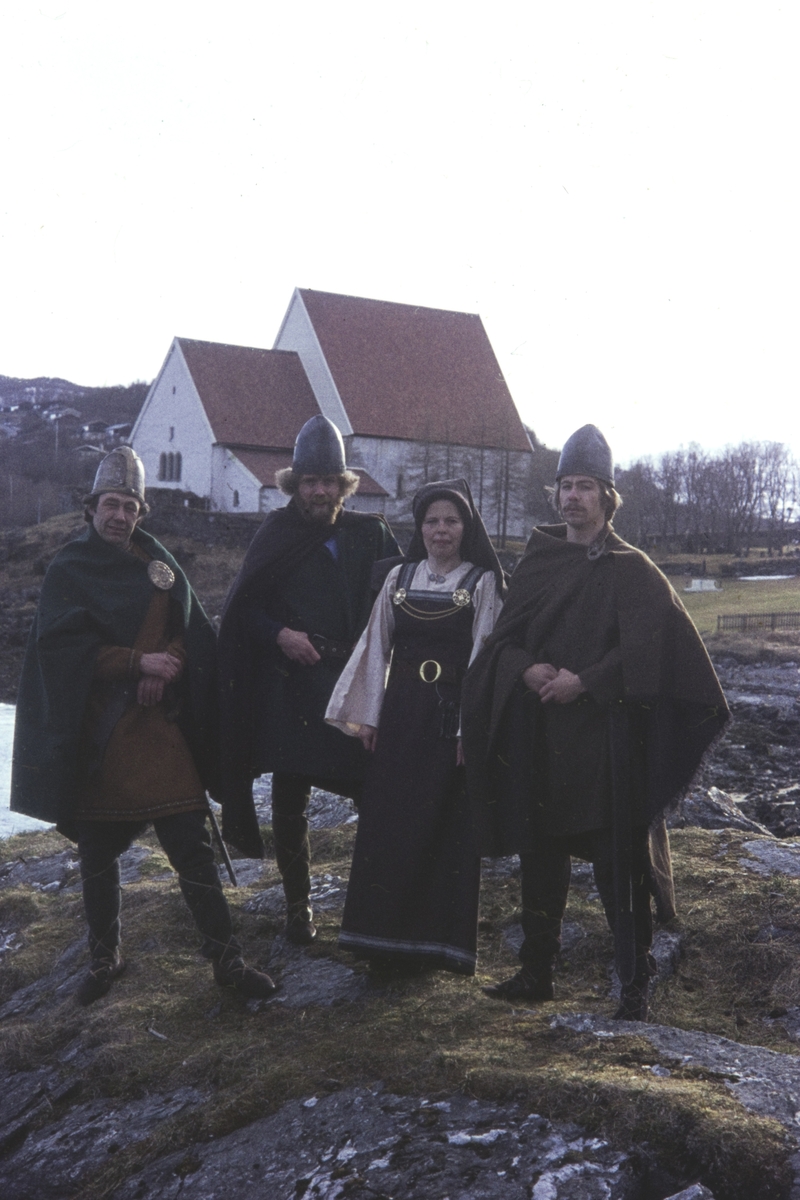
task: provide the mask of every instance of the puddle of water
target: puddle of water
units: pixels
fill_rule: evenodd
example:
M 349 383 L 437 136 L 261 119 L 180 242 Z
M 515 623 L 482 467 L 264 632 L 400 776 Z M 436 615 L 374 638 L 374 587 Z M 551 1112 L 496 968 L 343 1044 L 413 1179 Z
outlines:
M 17 833 L 51 828 L 52 826 L 35 819 L 9 811 L 9 801 L 11 766 L 15 711 L 16 706 L 0 703 L 0 838 L 5 838 Z

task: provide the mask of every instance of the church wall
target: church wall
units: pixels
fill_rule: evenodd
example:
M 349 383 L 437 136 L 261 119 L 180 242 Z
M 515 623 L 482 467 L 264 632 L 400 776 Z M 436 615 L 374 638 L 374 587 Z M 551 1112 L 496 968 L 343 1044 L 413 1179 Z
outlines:
M 131 434 L 131 444 L 144 463 L 148 485 L 161 488 L 189 492 L 205 498 L 211 494 L 212 458 L 211 451 L 213 435 L 203 407 L 179 347 L 174 342 L 160 373 L 150 391 Z M 161 455 L 165 456 L 164 466 L 168 468 L 171 459 L 172 470 L 165 472 L 166 477 L 160 478 Z M 180 455 L 180 469 L 178 473 L 178 455 Z
M 527 479 L 531 456 L 523 452 L 440 444 L 354 436 L 346 439 L 348 465 L 364 468 L 389 494 L 383 509 L 389 521 L 408 523 L 411 519 L 411 505 L 414 494 L 424 483 L 443 478 L 466 477 L 491 537 L 500 536 L 503 526 L 505 478 L 509 483 L 506 522 L 506 535 L 515 538 L 527 538 L 532 523 L 527 511 Z
M 260 511 L 260 494 L 262 489 L 260 482 L 242 463 L 232 451 L 220 445 L 214 445 L 211 453 L 212 477 L 210 492 L 211 506 L 213 511 L 251 513 Z

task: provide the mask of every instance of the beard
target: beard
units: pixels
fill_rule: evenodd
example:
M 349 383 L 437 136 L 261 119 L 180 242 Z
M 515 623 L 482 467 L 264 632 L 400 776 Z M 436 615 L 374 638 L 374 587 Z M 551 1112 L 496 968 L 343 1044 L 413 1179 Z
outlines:
M 343 506 L 343 501 L 341 497 L 335 500 L 323 499 L 305 502 L 296 496 L 296 502 L 301 514 L 305 519 L 314 523 L 329 525 L 333 525 Z

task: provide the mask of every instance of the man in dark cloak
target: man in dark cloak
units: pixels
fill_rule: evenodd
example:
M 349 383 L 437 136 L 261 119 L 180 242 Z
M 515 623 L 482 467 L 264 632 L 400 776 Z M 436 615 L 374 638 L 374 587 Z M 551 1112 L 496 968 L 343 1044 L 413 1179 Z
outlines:
M 716 676 L 696 629 L 670 584 L 647 556 L 616 537 L 610 524 L 619 502 L 610 448 L 599 429 L 588 424 L 571 436 L 560 455 L 554 501 L 565 523 L 535 528 L 511 582 L 506 604 L 493 634 L 464 681 L 462 723 L 467 774 L 484 855 L 520 854 L 524 941 L 520 951 L 521 969 L 513 978 L 484 990 L 497 999 L 534 1001 L 552 999 L 552 966 L 560 947 L 561 925 L 569 887 L 571 854 L 592 861 L 598 890 L 615 940 L 615 960 L 623 991 L 617 1018 L 646 1019 L 652 935 L 651 895 L 661 920 L 674 915 L 674 897 L 664 812 L 688 787 L 706 750 L 730 716 Z
M 272 823 L 276 855 L 287 903 L 287 938 L 300 945 L 309 944 L 316 935 L 310 901 L 310 853 L 306 812 L 312 785 L 358 800 L 368 758 L 358 739 L 344 738 L 323 719 L 334 686 L 369 617 L 374 596 L 370 579 L 374 562 L 399 552 L 383 516 L 344 510 L 344 500 L 358 488 L 358 475 L 346 469 L 342 437 L 334 424 L 319 414 L 304 425 L 296 440 L 291 467 L 277 473 L 276 482 L 290 498 L 287 506 L 269 513 L 250 546 L 225 603 L 220 631 L 223 793 L 241 814 L 252 808 L 252 783 L 260 774 L 272 772 Z
M 216 793 L 219 774 L 215 633 L 180 567 L 159 542 L 138 527 L 146 512 L 143 464 L 130 447 L 120 447 L 102 460 L 85 507 L 88 530 L 57 553 L 46 573 L 24 663 L 17 706 L 11 790 L 11 809 L 50 822 L 78 844 L 92 965 L 75 996 L 85 1006 L 104 996 L 126 965 L 120 955 L 120 875 L 118 858 L 151 821 L 180 883 L 185 900 L 204 939 L 202 953 L 213 962 L 215 980 L 250 998 L 268 997 L 276 990 L 268 976 L 244 965 L 221 887 L 206 825 L 208 792 Z M 230 822 L 236 827 L 245 823 L 238 815 Z

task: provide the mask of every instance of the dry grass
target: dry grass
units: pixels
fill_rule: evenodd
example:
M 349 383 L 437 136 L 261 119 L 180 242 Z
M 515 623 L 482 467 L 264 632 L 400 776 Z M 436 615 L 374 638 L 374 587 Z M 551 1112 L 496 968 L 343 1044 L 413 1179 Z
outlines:
M 609 1012 L 608 975 L 611 946 L 599 903 L 575 887 L 567 916 L 588 932 L 558 967 L 555 1003 L 518 1011 L 483 997 L 479 985 L 515 970 L 501 931 L 516 915 L 518 881 L 487 879 L 482 898 L 479 975 L 474 981 L 440 973 L 370 989 L 363 1003 L 295 1011 L 276 1004 L 253 1016 L 235 997 L 214 987 L 209 968 L 195 953 L 196 936 L 174 882 L 145 880 L 125 889 L 124 916 L 128 972 L 105 1000 L 84 1013 L 67 1000 L 50 1008 L 46 1020 L 7 1020 L 0 1038 L 0 1054 L 7 1069 L 20 1071 L 46 1063 L 75 1040 L 95 1049 L 86 1084 L 88 1092 L 124 1098 L 191 1085 L 214 1096 L 214 1103 L 163 1124 L 155 1134 L 116 1156 L 84 1193 L 88 1198 L 108 1195 L 128 1173 L 159 1154 L 229 1131 L 274 1111 L 289 1098 L 382 1079 L 390 1090 L 408 1094 L 442 1094 L 459 1089 L 485 1098 L 513 1098 L 550 1117 L 568 1117 L 620 1144 L 643 1143 L 673 1170 L 703 1177 L 720 1200 L 746 1200 L 779 1195 L 788 1151 L 779 1126 L 747 1115 L 712 1073 L 678 1069 L 662 1080 L 642 1069 L 658 1060 L 658 1053 L 641 1038 L 601 1041 L 548 1025 L 557 1011 Z M 791 1053 L 796 1045 L 760 1018 L 798 993 L 800 882 L 766 880 L 739 868 L 741 835 L 727 837 L 686 829 L 673 838 L 686 956 L 677 977 L 656 992 L 653 1020 L 717 1033 Z M 2 984 L 2 995 L 46 971 L 62 947 L 84 935 L 79 898 L 15 890 L 1 894 L 8 918 L 24 929 L 24 947 L 14 957 L 14 980 Z M 250 961 L 264 963 L 278 926 L 268 918 L 240 911 L 248 890 L 229 894 L 238 908 L 238 928 Z M 315 834 L 315 869 L 347 876 L 353 833 L 349 827 Z M 321 913 L 319 942 L 309 953 L 352 961 L 336 948 L 338 917 Z M 756 945 L 752 937 L 766 923 L 797 929 L 786 941 Z M 14 839 L 36 853 L 49 834 Z
M 735 579 L 722 579 L 722 591 L 702 593 L 685 593 L 682 589 L 685 583 L 680 576 L 671 580 L 702 635 L 716 632 L 716 615 L 800 611 L 800 576 L 784 580 L 763 580 L 748 582 Z
M 754 631 L 745 633 L 735 632 L 712 633 L 705 636 L 704 640 L 710 654 L 716 659 L 726 656 L 731 657 L 744 664 L 756 664 L 760 663 L 775 664 L 787 662 L 800 663 L 800 630 L 783 631 Z

